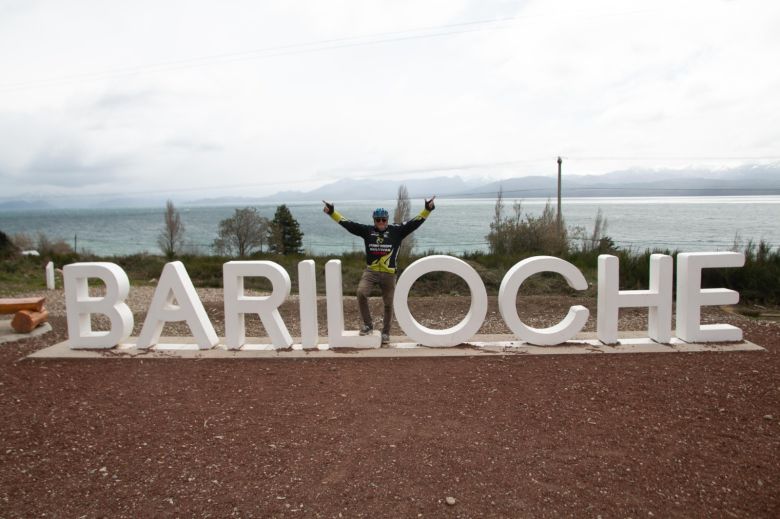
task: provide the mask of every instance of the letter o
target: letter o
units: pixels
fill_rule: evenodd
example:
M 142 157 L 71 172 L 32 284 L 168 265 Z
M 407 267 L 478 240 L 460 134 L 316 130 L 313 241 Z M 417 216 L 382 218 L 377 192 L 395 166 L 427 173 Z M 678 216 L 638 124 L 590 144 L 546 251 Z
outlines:
M 412 339 L 421 345 L 435 347 L 450 347 L 466 342 L 474 336 L 481 326 L 487 313 L 488 301 L 486 289 L 478 273 L 467 263 L 455 257 L 443 255 L 435 255 L 419 259 L 410 265 L 399 278 L 394 297 L 394 308 L 397 320 L 403 331 Z M 468 313 L 461 322 L 451 328 L 440 330 L 427 328 L 415 320 L 408 308 L 408 294 L 415 281 L 425 274 L 437 271 L 448 272 L 459 276 L 468 284 L 471 295 L 471 303 Z
M 528 277 L 541 272 L 554 272 L 563 276 L 571 287 L 578 290 L 584 290 L 588 287 L 587 282 L 579 269 L 570 263 L 559 258 L 548 256 L 537 256 L 520 261 L 509 270 L 503 279 L 499 291 L 499 309 L 503 319 L 512 332 L 521 340 L 536 345 L 553 345 L 563 343 L 572 338 L 584 327 L 589 315 L 588 309 L 580 305 L 571 307 L 566 317 L 560 322 L 552 327 L 541 329 L 533 328 L 523 323 L 517 313 L 515 302 L 519 288 Z

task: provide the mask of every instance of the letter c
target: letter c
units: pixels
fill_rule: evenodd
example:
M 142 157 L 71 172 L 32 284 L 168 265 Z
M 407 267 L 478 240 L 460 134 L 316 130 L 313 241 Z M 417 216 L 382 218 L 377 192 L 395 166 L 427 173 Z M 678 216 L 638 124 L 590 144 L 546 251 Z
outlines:
M 588 309 L 580 305 L 571 307 L 566 317 L 559 323 L 549 328 L 537 329 L 524 324 L 518 315 L 515 302 L 519 288 L 528 277 L 541 272 L 554 272 L 563 276 L 571 287 L 578 290 L 584 290 L 588 287 L 587 282 L 579 269 L 570 263 L 559 258 L 548 256 L 537 256 L 520 261 L 509 270 L 503 279 L 499 291 L 499 310 L 505 322 L 512 332 L 522 341 L 537 345 L 553 345 L 563 343 L 572 338 L 584 327 L 589 315 Z

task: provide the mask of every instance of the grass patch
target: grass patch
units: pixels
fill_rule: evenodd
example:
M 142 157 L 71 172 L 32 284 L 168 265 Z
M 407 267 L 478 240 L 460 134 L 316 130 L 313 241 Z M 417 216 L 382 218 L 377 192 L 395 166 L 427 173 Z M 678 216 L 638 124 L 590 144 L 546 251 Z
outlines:
M 7 294 L 45 289 L 44 266 L 51 259 L 59 269 L 66 264 L 78 261 L 103 261 L 114 262 L 124 269 L 133 286 L 156 285 L 166 261 L 162 256 L 147 254 L 105 257 L 69 254 L 32 257 L 16 256 L 0 261 L 0 293 Z M 758 243 L 745 248 L 746 263 L 743 268 L 704 269 L 702 279 L 703 288 L 723 287 L 739 291 L 743 305 L 780 306 L 780 252 L 774 250 L 767 244 Z M 293 293 L 298 293 L 298 263 L 305 259 L 314 259 L 316 266 L 317 291 L 321 294 L 325 294 L 325 264 L 334 258 L 341 261 L 344 295 L 354 295 L 361 276 L 366 267 L 363 252 L 350 252 L 339 255 L 316 256 L 257 253 L 246 259 L 274 261 L 286 269 L 291 279 Z M 490 295 L 497 295 L 502 280 L 508 269 L 531 254 L 494 254 L 475 252 L 459 256 L 478 272 Z M 622 290 L 639 290 L 648 288 L 650 255 L 654 253 L 663 253 L 676 257 L 677 251 L 647 250 L 643 252 L 612 249 L 611 254 L 618 256 L 620 263 L 620 286 Z M 219 288 L 223 286 L 223 264 L 234 259 L 229 257 L 188 255 L 179 258 L 184 264 L 195 286 Z M 412 287 L 411 295 L 469 295 L 469 289 L 463 280 L 451 273 L 435 272 L 421 277 Z M 591 286 L 586 295 L 591 296 L 596 294 L 598 251 L 577 249 L 559 256 L 580 269 Z M 576 294 L 558 274 L 544 273 L 530 278 L 523 285 L 523 294 Z M 271 289 L 270 283 L 263 278 L 246 279 L 246 287 L 267 292 Z M 407 260 L 407 265 L 423 256 L 413 256 Z

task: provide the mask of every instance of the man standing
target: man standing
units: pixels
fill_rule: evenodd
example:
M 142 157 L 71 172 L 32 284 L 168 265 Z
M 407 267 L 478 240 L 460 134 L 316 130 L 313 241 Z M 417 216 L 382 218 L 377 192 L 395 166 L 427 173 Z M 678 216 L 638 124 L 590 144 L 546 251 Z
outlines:
M 358 285 L 357 296 L 363 325 L 360 330 L 360 335 L 367 335 L 373 332 L 373 324 L 368 303 L 368 297 L 373 286 L 380 285 L 384 304 L 384 314 L 381 340 L 383 345 L 388 343 L 391 324 L 393 316 L 393 299 L 395 287 L 396 260 L 402 240 L 418 228 L 435 208 L 434 195 L 429 199 L 425 200 L 425 207 L 417 216 L 402 224 L 388 224 L 388 210 L 378 207 L 373 213 L 373 225 L 358 224 L 347 219 L 335 210 L 333 203 L 322 201 L 325 205 L 323 211 L 348 231 L 364 240 L 367 266 Z

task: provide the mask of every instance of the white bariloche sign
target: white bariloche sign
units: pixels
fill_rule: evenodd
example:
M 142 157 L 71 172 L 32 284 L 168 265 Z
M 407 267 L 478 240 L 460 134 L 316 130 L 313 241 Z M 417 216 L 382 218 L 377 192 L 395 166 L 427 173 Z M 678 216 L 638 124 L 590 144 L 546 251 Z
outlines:
M 344 330 L 341 261 L 332 259 L 325 265 L 328 345 L 319 344 L 314 260 L 304 260 L 298 264 L 299 300 L 301 342 L 295 344 L 278 310 L 291 292 L 291 281 L 286 269 L 271 261 L 231 261 L 223 265 L 225 328 L 225 345 L 229 350 L 255 346 L 247 344 L 244 319 L 245 314 L 258 314 L 274 349 L 377 348 L 381 345 L 379 335 L 360 336 L 357 332 Z M 400 275 L 395 292 L 394 309 L 399 326 L 414 342 L 431 347 L 449 347 L 468 342 L 479 330 L 487 314 L 488 298 L 484 284 L 476 271 L 464 261 L 451 256 L 435 255 L 416 260 Z M 127 341 L 133 329 L 133 314 L 125 302 L 130 290 L 128 276 L 117 264 L 103 262 L 69 264 L 63 268 L 70 347 L 76 349 L 110 348 Z M 619 290 L 619 258 L 603 254 L 598 258 L 597 336 L 604 344 L 616 344 L 618 340 L 618 313 L 620 308 L 645 307 L 649 309 L 648 338 L 660 343 L 669 343 L 672 337 L 673 259 L 669 255 L 653 254 L 650 259 L 649 290 Z M 698 252 L 677 254 L 677 338 L 687 342 L 729 342 L 742 340 L 742 330 L 727 324 L 701 325 L 700 318 L 701 306 L 736 304 L 740 298 L 737 292 L 723 288 L 701 289 L 702 268 L 742 267 L 745 255 L 735 252 Z M 507 272 L 500 286 L 498 298 L 499 310 L 506 324 L 519 341 L 535 345 L 552 345 L 565 343 L 583 329 L 589 316 L 588 308 L 573 305 L 562 322 L 548 328 L 533 328 L 522 322 L 517 313 L 517 296 L 519 288 L 528 277 L 541 272 L 559 273 L 575 290 L 585 290 L 588 284 L 580 270 L 570 263 L 556 257 L 538 256 L 520 261 Z M 165 264 L 135 347 L 144 349 L 158 345 L 165 322 L 187 322 L 198 348 L 209 349 L 219 345 L 219 340 L 183 264 L 177 261 Z M 430 329 L 417 322 L 408 309 L 408 294 L 414 282 L 425 274 L 438 271 L 449 272 L 462 278 L 470 287 L 471 301 L 468 313 L 457 325 L 446 329 Z M 273 287 L 270 295 L 250 296 L 244 292 L 244 279 L 253 277 L 267 278 Z M 91 325 L 91 314 L 104 314 L 111 322 L 109 331 L 93 331 Z M 91 297 L 88 290 L 88 279 L 101 279 L 107 288 L 103 297 Z

